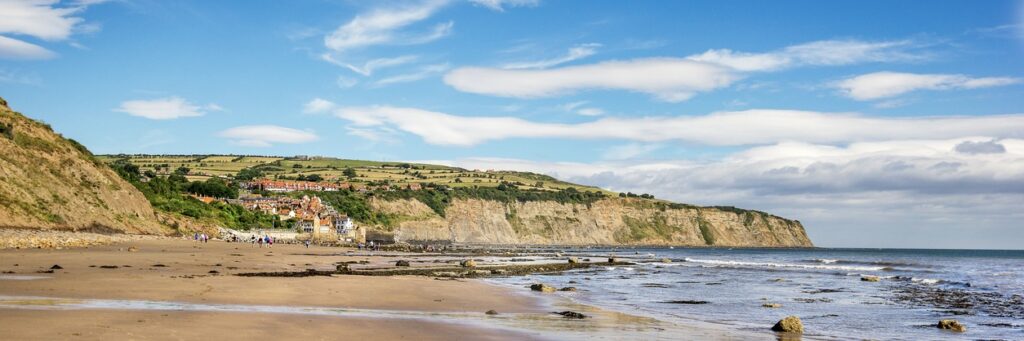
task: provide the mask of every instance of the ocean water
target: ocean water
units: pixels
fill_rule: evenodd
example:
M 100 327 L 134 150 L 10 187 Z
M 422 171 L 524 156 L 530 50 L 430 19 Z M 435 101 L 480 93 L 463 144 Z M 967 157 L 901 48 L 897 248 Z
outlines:
M 520 286 L 541 282 L 561 287 L 574 286 L 579 291 L 556 293 L 579 303 L 683 324 L 706 323 L 746 332 L 762 333 L 768 340 L 776 336 L 768 330 L 777 320 L 789 315 L 797 315 L 804 321 L 806 339 L 951 340 L 1001 339 L 1024 340 L 1024 251 L 857 249 L 718 249 L 696 248 L 652 249 L 594 249 L 568 250 L 560 257 L 551 254 L 551 259 L 563 259 L 567 254 L 603 263 L 610 254 L 636 264 L 631 266 L 598 267 L 556 275 L 537 275 L 496 279 L 499 283 Z M 955 333 L 936 329 L 936 322 L 948 318 L 956 319 L 968 326 L 967 333 Z M 861 281 L 862 276 L 879 276 L 880 282 Z M 781 308 L 764 308 L 765 303 L 781 303 Z M 670 264 L 661 262 L 662 258 L 672 259 Z M 676 303 L 670 301 L 705 301 Z

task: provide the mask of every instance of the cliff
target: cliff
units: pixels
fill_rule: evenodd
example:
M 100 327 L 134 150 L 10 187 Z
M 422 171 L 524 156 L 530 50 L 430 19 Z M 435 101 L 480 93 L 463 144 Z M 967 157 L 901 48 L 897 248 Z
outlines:
M 85 147 L 56 133 L 47 125 L 28 118 L 10 109 L 0 97 L 0 227 L 57 230 L 83 230 L 87 231 L 162 234 L 169 232 L 158 220 L 149 202 L 135 187 L 121 179 L 114 171 L 94 158 Z
M 673 205 L 651 200 L 634 198 L 607 198 L 588 204 L 564 204 L 554 201 L 503 202 L 478 199 L 454 199 L 441 216 L 425 204 L 413 199 L 391 200 L 371 199 L 371 208 L 398 218 L 396 225 L 379 232 L 391 235 L 401 241 L 448 241 L 462 243 L 499 244 L 574 245 L 646 245 L 785 247 L 813 247 L 800 222 L 755 211 Z

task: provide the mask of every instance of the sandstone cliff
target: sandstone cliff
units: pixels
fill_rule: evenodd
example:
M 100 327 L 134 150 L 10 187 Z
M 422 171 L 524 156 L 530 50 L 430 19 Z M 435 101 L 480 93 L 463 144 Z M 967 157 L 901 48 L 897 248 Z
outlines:
M 22 228 L 160 234 L 169 232 L 167 228 L 159 224 L 150 203 L 135 187 L 121 179 L 115 172 L 95 159 L 84 147 L 53 132 L 49 126 L 30 119 L 10 109 L 0 97 L 0 228 Z
M 688 206 L 678 207 L 650 200 L 630 198 L 608 198 L 589 204 L 564 204 L 553 201 L 536 201 L 508 203 L 476 199 L 455 199 L 447 208 L 443 217 L 421 202 L 414 200 L 371 200 L 373 209 L 398 217 L 398 223 L 385 231 L 402 241 L 450 241 L 460 243 L 504 244 L 602 245 L 744 246 L 761 247 L 798 247 L 813 246 L 800 223 L 760 212 Z

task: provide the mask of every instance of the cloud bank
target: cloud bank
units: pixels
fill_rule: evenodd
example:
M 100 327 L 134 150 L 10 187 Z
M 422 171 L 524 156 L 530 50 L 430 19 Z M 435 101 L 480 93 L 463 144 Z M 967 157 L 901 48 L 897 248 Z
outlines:
M 909 139 L 938 139 L 968 136 L 1024 137 L 1024 114 L 985 116 L 890 118 L 844 113 L 828 113 L 808 111 L 755 109 L 742 111 L 720 112 L 696 116 L 672 116 L 629 118 L 607 118 L 589 122 L 568 124 L 535 122 L 514 117 L 460 116 L 414 108 L 383 106 L 366 107 L 343 107 L 336 109 L 335 115 L 360 128 L 390 128 L 419 136 L 428 143 L 437 145 L 470 146 L 489 141 L 518 138 L 613 139 L 645 142 L 676 141 L 721 146 L 762 145 L 791 141 L 814 143 L 841 143 Z

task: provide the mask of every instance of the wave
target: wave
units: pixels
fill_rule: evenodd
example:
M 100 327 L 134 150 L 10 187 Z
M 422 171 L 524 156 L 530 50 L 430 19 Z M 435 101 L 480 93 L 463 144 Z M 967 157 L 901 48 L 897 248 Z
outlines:
M 855 260 L 837 259 L 819 258 L 804 261 L 811 263 L 836 264 L 862 265 L 875 266 L 885 266 L 892 267 L 896 266 L 909 267 L 920 267 L 929 268 L 933 266 L 910 262 L 890 261 L 873 261 Z
M 840 265 L 822 264 L 824 265 L 810 264 L 782 263 L 758 262 L 749 262 L 726 260 L 702 259 L 684 258 L 684 262 L 703 264 L 719 267 L 767 268 L 783 268 L 804 269 L 827 270 L 860 271 L 883 271 L 892 270 L 892 268 L 880 266 L 858 266 Z

